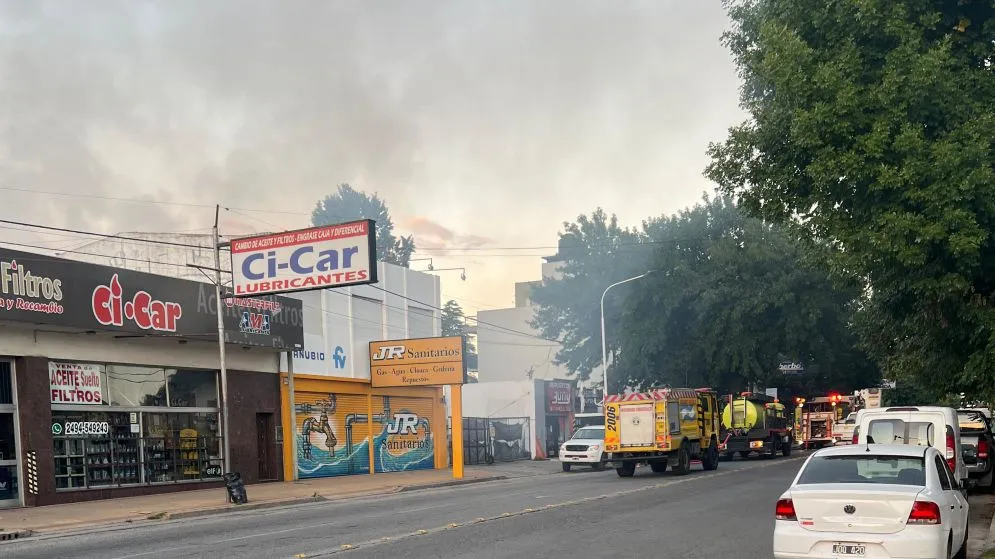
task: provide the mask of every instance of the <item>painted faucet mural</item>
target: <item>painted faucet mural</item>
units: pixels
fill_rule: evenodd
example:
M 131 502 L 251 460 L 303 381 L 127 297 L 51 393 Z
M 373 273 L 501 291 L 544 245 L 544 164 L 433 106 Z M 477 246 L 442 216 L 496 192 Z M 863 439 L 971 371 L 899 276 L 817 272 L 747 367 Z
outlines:
M 366 408 L 366 396 L 358 394 L 298 394 L 297 401 L 298 426 L 296 435 L 299 441 L 298 472 L 300 478 L 310 478 L 369 473 L 370 461 L 369 446 L 372 433 L 374 449 L 374 466 L 376 472 L 387 472 L 434 468 L 434 435 L 431 429 L 433 400 L 425 398 L 373 396 L 374 412 L 370 418 Z

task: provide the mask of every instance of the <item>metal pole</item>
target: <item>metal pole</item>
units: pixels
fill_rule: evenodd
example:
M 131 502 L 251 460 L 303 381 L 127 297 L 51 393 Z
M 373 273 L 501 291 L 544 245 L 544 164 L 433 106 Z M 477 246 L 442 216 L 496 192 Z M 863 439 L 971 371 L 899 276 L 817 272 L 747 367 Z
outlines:
M 601 317 L 600 315 L 601 329 L 602 357 L 603 381 L 603 393 L 602 406 L 607 398 L 608 392 L 607 348 L 606 343 L 605 318 L 604 305 L 606 296 L 609 290 L 619 285 L 640 279 L 652 273 L 652 271 L 648 271 L 644 273 L 615 283 L 608 286 L 604 291 L 601 298 Z
M 226 355 L 225 334 L 222 299 L 222 281 L 220 255 L 220 242 L 218 225 L 219 219 L 220 207 L 219 204 L 216 208 L 215 222 L 213 229 L 215 270 L 216 308 L 218 334 L 221 394 L 222 416 L 223 458 L 223 469 L 231 473 L 230 452 L 229 410 L 228 399 L 228 385 L 226 361 Z
M 287 370 L 288 386 L 288 395 L 290 419 L 290 431 L 289 435 L 290 443 L 290 448 L 292 455 L 292 481 L 298 481 L 298 461 L 297 438 L 297 420 L 295 399 L 294 376 L 293 351 L 288 351 L 287 356 L 288 372 Z

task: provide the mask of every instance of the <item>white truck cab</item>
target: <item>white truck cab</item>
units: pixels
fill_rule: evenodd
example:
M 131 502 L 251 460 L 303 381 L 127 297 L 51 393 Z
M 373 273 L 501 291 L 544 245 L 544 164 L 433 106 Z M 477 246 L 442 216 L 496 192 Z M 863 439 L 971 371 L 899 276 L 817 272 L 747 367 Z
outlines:
M 903 444 L 934 447 L 942 454 L 959 482 L 966 486 L 969 475 L 962 454 L 959 420 L 956 410 L 948 407 L 928 406 L 908 406 L 904 407 L 874 408 L 861 409 L 857 413 L 852 444 Z

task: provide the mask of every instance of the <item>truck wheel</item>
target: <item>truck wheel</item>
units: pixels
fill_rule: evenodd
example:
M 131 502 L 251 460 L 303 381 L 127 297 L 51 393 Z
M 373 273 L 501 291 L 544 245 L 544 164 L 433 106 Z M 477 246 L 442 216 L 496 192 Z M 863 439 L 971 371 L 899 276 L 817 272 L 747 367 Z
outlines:
M 625 478 L 629 478 L 633 477 L 635 472 L 636 466 L 636 462 L 626 462 L 620 467 L 616 468 L 617 476 Z
M 677 461 L 673 468 L 673 474 L 680 476 L 687 475 L 690 471 L 690 458 L 686 448 L 686 443 L 684 442 L 678 452 Z
M 664 473 L 667 468 L 667 460 L 659 460 L 657 461 L 650 462 L 651 471 L 654 473 Z
M 716 470 L 718 467 L 719 457 L 717 445 L 713 439 L 702 457 L 702 468 L 707 471 Z
M 567 463 L 563 463 L 561 464 L 562 468 L 562 471 L 565 472 L 570 472 L 571 468 L 571 464 Z

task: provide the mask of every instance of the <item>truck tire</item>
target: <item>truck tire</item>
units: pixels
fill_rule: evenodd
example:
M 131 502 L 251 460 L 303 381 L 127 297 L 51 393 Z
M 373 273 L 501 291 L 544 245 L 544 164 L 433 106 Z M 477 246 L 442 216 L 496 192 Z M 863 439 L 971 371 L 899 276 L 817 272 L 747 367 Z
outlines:
M 667 460 L 658 460 L 650 462 L 651 471 L 654 473 L 664 473 L 667 468 Z
M 673 466 L 672 470 L 675 475 L 682 476 L 690 473 L 690 457 L 687 451 L 687 443 L 685 440 L 678 451 L 676 464 Z
M 704 470 L 709 471 L 715 470 L 718 468 L 719 458 L 718 448 L 715 440 L 713 438 L 710 442 L 709 446 L 702 455 L 702 466 Z
M 616 469 L 618 477 L 629 478 L 633 477 L 635 472 L 636 466 L 636 462 L 626 462 L 621 466 Z
M 563 463 L 561 464 L 562 468 L 562 471 L 565 472 L 570 472 L 571 468 L 571 464 L 567 463 Z

